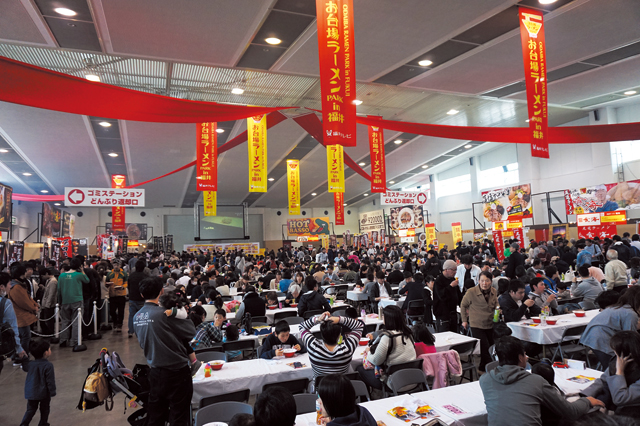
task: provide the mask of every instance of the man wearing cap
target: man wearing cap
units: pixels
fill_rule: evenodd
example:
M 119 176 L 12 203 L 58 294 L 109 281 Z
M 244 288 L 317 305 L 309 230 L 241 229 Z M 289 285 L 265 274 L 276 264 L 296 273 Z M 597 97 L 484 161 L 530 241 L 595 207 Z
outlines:
M 509 261 L 506 270 L 506 276 L 511 279 L 515 279 L 516 275 L 515 271 L 518 266 L 523 266 L 524 268 L 525 263 L 525 259 L 523 255 L 519 251 L 520 248 L 518 242 L 511 243 L 511 249 L 512 253 L 510 257 L 509 256 Z
M 436 319 L 436 328 L 438 332 L 450 331 L 458 333 L 457 307 L 462 296 L 458 280 L 455 277 L 457 269 L 457 265 L 455 261 L 451 260 L 445 260 L 443 267 L 443 271 L 436 279 L 434 285 L 434 297 L 433 308 Z

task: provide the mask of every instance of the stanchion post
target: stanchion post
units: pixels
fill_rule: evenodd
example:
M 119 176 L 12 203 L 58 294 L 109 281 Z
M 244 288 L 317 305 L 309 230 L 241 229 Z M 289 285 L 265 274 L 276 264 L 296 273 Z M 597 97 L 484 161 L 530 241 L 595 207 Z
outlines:
M 109 323 L 109 300 L 110 299 L 106 298 L 104 303 L 103 308 L 105 312 L 105 320 L 102 324 L 101 326 L 101 330 L 105 331 L 112 330 L 112 326 Z
M 59 337 L 59 328 L 60 324 L 59 319 L 59 304 L 56 303 L 55 307 L 54 320 L 55 337 L 51 338 L 51 343 L 57 344 L 60 340 Z
M 87 350 L 87 349 L 86 345 L 82 344 L 82 328 L 83 324 L 82 321 L 82 308 L 78 308 L 77 312 L 78 314 L 77 318 L 78 322 L 77 337 L 78 338 L 76 346 L 74 346 L 73 351 L 74 352 L 78 352 Z M 73 335 L 72 338 L 73 340 Z
M 90 340 L 97 340 L 101 339 L 102 335 L 98 333 L 97 326 L 97 303 L 95 300 L 93 303 L 92 319 L 93 323 L 93 333 L 88 334 L 87 339 Z

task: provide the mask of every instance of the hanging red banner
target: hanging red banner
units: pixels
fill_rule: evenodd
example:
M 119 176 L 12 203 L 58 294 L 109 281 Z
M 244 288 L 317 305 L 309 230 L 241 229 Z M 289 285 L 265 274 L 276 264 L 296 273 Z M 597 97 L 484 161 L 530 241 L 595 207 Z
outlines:
M 112 231 L 125 231 L 125 206 L 121 207 L 112 207 Z M 126 187 L 126 176 L 122 175 L 112 175 L 111 178 L 112 188 L 122 188 Z
M 334 197 L 335 222 L 336 225 L 344 225 L 344 192 L 334 192 Z
M 318 42 L 324 139 L 326 145 L 356 146 L 356 107 L 354 103 L 356 92 L 356 85 L 353 12 L 353 0 L 316 0 Z
M 549 146 L 547 104 L 546 51 L 546 46 L 544 34 L 543 16 L 542 12 L 520 7 L 519 11 L 521 39 L 525 76 L 528 112 L 529 116 L 529 137 L 531 146 L 532 157 L 549 158 Z
M 369 143 L 370 147 L 371 171 L 371 193 L 386 193 L 386 177 L 385 154 L 383 130 L 381 127 L 373 126 L 368 126 Z
M 495 249 L 498 261 L 503 262 L 505 258 L 504 253 L 504 248 L 503 231 L 499 230 L 495 230 L 497 231 L 493 231 L 492 236 Z
M 197 137 L 197 159 L 196 170 L 197 174 L 196 178 L 198 191 L 217 191 L 217 131 L 217 123 L 213 122 L 199 123 L 197 125 L 198 134 Z

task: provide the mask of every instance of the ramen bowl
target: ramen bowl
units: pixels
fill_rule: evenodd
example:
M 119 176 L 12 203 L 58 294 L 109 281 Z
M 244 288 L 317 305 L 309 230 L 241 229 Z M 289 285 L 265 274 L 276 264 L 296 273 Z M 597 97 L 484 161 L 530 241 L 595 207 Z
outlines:
M 576 317 L 585 317 L 586 315 L 585 311 L 580 310 L 576 310 L 572 312 L 574 313 Z
M 546 324 L 549 325 L 556 325 L 557 321 L 556 319 L 546 319 Z
M 541 320 L 540 317 L 532 317 L 533 322 L 537 324 L 541 324 Z
M 359 345 L 362 346 L 367 346 L 369 342 L 369 339 L 367 338 L 361 338 L 359 342 Z
M 287 358 L 291 358 L 295 356 L 296 350 L 294 349 L 284 349 L 283 352 L 285 357 Z
M 268 308 L 270 310 L 274 310 L 278 308 L 278 306 L 276 305 L 269 305 Z
M 215 360 L 217 361 L 213 361 L 209 362 L 210 366 L 211 366 L 212 370 L 221 370 L 223 366 L 225 363 L 225 361 L 219 360 Z

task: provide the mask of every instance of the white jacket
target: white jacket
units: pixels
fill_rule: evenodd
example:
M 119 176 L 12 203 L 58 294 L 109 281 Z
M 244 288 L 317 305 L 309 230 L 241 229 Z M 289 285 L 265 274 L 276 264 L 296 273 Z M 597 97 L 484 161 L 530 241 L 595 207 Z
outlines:
M 461 291 L 463 291 L 464 285 L 464 278 L 466 273 L 466 269 L 464 263 L 458 266 L 456 273 L 455 278 L 459 280 L 459 286 Z M 477 265 L 472 265 L 470 272 L 471 276 L 477 286 L 479 277 L 481 270 Z

